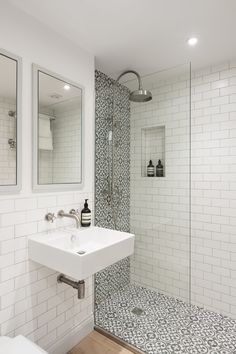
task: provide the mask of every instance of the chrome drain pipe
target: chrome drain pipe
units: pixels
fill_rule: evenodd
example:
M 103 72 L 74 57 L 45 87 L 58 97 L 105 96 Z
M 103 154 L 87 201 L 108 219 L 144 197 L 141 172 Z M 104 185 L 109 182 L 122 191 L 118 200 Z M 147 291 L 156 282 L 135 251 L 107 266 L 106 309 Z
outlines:
M 68 278 L 62 274 L 59 274 L 57 278 L 57 282 L 60 283 L 64 283 L 72 287 L 77 290 L 78 294 L 78 299 L 84 299 L 85 295 L 85 281 L 83 280 L 77 282 L 72 280 Z

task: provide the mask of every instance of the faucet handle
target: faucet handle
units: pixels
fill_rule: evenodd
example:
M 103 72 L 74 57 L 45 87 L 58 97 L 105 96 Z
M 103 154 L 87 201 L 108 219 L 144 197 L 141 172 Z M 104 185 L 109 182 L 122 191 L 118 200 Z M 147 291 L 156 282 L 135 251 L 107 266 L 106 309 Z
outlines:
M 78 213 L 79 215 L 79 210 L 77 209 L 76 211 L 74 208 L 70 210 L 69 213 L 72 214 L 77 214 L 75 215 L 79 216 Z
M 53 223 L 56 218 L 55 214 L 50 212 L 45 215 L 45 219 L 50 222 Z
M 60 212 L 59 210 L 57 214 L 58 216 L 59 217 L 63 217 L 64 213 L 64 210 L 60 210 Z

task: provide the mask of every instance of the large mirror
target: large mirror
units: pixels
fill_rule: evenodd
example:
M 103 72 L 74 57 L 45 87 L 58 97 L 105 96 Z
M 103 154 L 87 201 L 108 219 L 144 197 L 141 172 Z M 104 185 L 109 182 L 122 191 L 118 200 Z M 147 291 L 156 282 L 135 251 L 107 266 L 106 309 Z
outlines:
M 21 59 L 13 54 L 9 53 L 2 49 L 0 49 L 0 143 L 1 147 L 0 154 L 0 193 L 9 193 L 18 191 L 21 187 L 20 174 L 20 150 L 21 146 L 20 142 L 21 134 L 21 107 L 20 109 L 21 104 L 20 100 L 21 94 Z
M 53 190 L 71 190 L 78 189 L 82 182 L 82 129 L 83 107 L 83 88 L 60 76 L 34 65 L 33 67 L 34 83 L 34 141 L 34 189 L 50 191 Z

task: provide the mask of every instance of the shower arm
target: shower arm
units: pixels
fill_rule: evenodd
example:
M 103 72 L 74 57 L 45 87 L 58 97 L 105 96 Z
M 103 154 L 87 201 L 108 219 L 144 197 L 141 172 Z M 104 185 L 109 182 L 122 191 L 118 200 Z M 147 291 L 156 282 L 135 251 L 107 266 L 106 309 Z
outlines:
M 137 71 L 131 70 L 126 70 L 119 75 L 115 82 L 115 84 L 113 87 L 113 101 L 112 99 L 113 105 L 112 126 L 113 127 L 112 130 L 113 132 L 114 124 L 114 90 L 116 85 L 122 76 L 123 76 L 130 73 L 135 75 L 137 77 L 139 90 L 142 90 L 141 78 Z M 110 173 L 109 171 L 108 183 L 108 187 L 109 193 L 108 191 L 113 204 L 113 200 L 114 182 L 114 157 L 113 140 L 113 136 L 112 138 L 112 163 L 111 161 L 112 169 L 111 167 L 112 172 L 112 176 L 110 179 Z M 109 159 L 108 162 L 109 164 Z M 109 170 L 110 172 L 110 167 Z
M 127 70 L 123 72 L 118 76 L 117 80 L 116 78 L 116 83 L 118 83 L 118 82 L 122 76 L 126 75 L 127 74 L 131 73 L 135 75 L 136 75 L 138 82 L 139 90 L 142 90 L 141 78 L 139 74 L 137 74 L 139 73 L 133 70 Z

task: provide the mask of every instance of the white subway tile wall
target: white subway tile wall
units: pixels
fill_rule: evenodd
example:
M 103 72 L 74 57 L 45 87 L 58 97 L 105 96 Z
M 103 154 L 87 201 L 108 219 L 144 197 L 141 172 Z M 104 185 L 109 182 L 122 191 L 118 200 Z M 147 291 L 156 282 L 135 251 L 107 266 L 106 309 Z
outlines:
M 81 132 L 81 101 L 80 97 L 75 97 L 75 98 L 57 103 L 48 107 L 41 107 L 40 112 L 52 115 L 56 119 L 51 121 L 51 126 L 53 141 L 53 150 L 39 150 L 39 178 L 40 184 L 61 183 L 77 183 L 81 181 L 81 141 L 82 137 Z
M 194 75 L 198 82 L 193 84 L 193 93 L 199 92 L 200 96 L 196 97 L 192 106 L 193 110 L 192 155 L 192 277 L 192 298 L 195 303 L 224 314 L 236 317 L 236 230 L 235 226 L 236 214 L 236 148 L 235 130 L 236 126 L 236 107 L 234 103 L 236 72 L 235 61 L 223 63 L 220 67 L 209 67 L 209 75 L 203 75 L 197 71 Z M 209 86 L 199 88 L 203 82 Z
M 55 121 L 53 121 L 53 146 L 54 144 L 53 153 L 53 182 L 62 183 L 80 182 L 81 170 L 81 141 L 82 137 L 81 132 L 81 101 L 80 97 L 75 97 L 68 102 L 60 103 L 54 105 L 54 113 L 56 117 Z
M 136 234 L 135 253 L 131 263 L 131 279 L 138 284 L 177 297 L 187 300 L 189 287 L 188 283 L 189 271 L 189 161 L 189 129 L 190 125 L 189 114 L 189 72 L 187 66 L 181 76 L 175 76 L 175 70 L 173 70 L 173 77 L 164 80 L 155 75 L 144 80 L 143 86 L 152 92 L 153 98 L 149 103 L 131 105 L 131 230 Z M 165 135 L 165 177 L 141 177 L 141 130 L 145 128 L 161 128 Z M 163 159 L 163 151 L 149 150 L 153 152 L 153 156 L 149 156 L 157 165 L 158 159 Z
M 18 195 L 0 195 L 0 335 L 8 335 L 13 336 L 20 333 L 30 338 L 51 353 L 61 353 L 69 350 L 92 328 L 93 318 L 93 296 L 92 279 L 86 279 L 87 294 L 85 300 L 77 300 L 76 291 L 63 284 L 57 284 L 57 273 L 28 260 L 28 250 L 27 243 L 29 235 L 52 228 L 63 227 L 68 221 L 62 219 L 53 224 L 44 221 L 45 214 L 50 211 L 56 213 L 61 209 L 68 211 L 73 207 L 81 209 L 85 198 L 89 198 L 89 204 L 92 209 L 94 197 L 94 63 L 94 57 L 82 50 L 76 45 L 60 36 L 39 22 L 18 9 L 8 2 L 1 7 L 0 20 L 4 35 L 1 40 L 1 47 L 12 53 L 22 57 L 22 86 L 19 81 L 22 100 L 22 142 L 20 148 L 22 155 L 22 189 Z M 37 193 L 32 193 L 32 63 L 52 71 L 77 83 L 85 88 L 86 96 L 84 103 L 84 137 L 87 142 L 84 154 L 85 162 L 83 188 L 77 192 Z M 10 27 L 8 18 L 12 19 Z
M 189 76 L 186 69 L 186 75 L 170 77 L 164 82 L 156 75 L 149 79 L 148 88 L 153 92 L 153 101 L 145 104 L 132 104 L 131 115 L 131 228 L 136 234 L 136 248 L 132 263 L 132 280 L 139 284 L 188 301 L 189 279 L 189 192 L 189 135 L 190 129 L 189 106 Z M 192 72 L 192 105 L 191 120 L 192 126 L 191 173 L 192 216 L 191 221 L 192 253 L 192 285 L 191 298 L 194 303 L 220 313 L 236 317 L 236 103 L 236 66 L 234 61 Z M 140 147 L 141 127 L 165 125 L 166 131 L 166 177 L 161 179 L 141 178 L 141 151 Z
M 53 156 L 54 150 L 47 150 L 39 149 L 38 152 L 39 159 L 38 166 L 38 179 L 40 184 L 48 184 L 53 183 Z M 42 114 L 46 114 L 54 116 L 54 113 L 52 108 L 44 106 L 40 106 L 39 109 L 39 113 Z M 53 124 L 51 121 L 51 130 L 53 130 Z M 53 137 L 53 132 L 52 135 Z
M 27 336 L 46 350 L 64 336 L 91 316 L 93 312 L 93 289 L 92 278 L 86 279 L 86 296 L 84 300 L 78 300 L 76 290 L 63 284 L 57 284 L 57 273 L 53 270 L 28 260 L 27 237 L 38 232 L 71 224 L 71 220 L 61 219 L 52 224 L 44 220 L 45 214 L 50 211 L 56 213 L 59 209 L 82 208 L 84 198 L 90 198 L 90 208 L 93 204 L 93 197 L 92 193 L 77 192 L 24 198 L 1 200 L 0 205 L 0 317 L 0 335 L 14 336 L 20 334 Z

